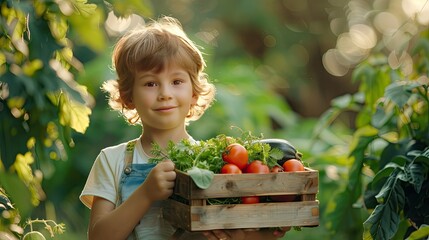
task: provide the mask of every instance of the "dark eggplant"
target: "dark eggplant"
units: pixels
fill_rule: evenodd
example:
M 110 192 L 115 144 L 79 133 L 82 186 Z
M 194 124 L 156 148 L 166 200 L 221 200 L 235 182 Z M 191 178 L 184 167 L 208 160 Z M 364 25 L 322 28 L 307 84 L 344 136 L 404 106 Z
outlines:
M 283 157 L 282 159 L 277 161 L 280 166 L 282 166 L 284 162 L 290 159 L 295 159 L 302 160 L 302 154 L 288 141 L 284 139 L 261 139 L 260 142 L 264 143 L 269 144 L 271 148 L 276 148 L 282 151 L 283 153 Z

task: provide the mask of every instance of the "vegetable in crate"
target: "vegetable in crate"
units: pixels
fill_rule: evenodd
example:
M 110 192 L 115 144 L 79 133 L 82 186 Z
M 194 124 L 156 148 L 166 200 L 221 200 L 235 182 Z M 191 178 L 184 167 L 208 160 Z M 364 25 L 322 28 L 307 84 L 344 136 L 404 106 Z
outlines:
M 171 142 L 166 149 L 161 149 L 161 147 L 155 143 L 151 152 L 154 157 L 150 159 L 150 162 L 156 163 L 166 159 L 170 159 L 174 162 L 177 169 L 185 172 L 194 167 L 211 171 L 214 173 L 220 173 L 225 162 L 232 163 L 243 169 L 247 166 L 247 163 L 257 159 L 267 164 L 270 168 L 276 165 L 278 160 L 282 158 L 283 154 L 279 149 L 273 149 L 267 144 L 261 142 L 261 138 L 254 136 L 249 132 L 244 132 L 242 137 L 233 138 L 222 134 L 210 139 L 199 141 L 192 143 L 187 139 L 183 140 L 176 144 Z
M 280 139 L 274 141 L 273 139 L 263 140 L 259 137 L 254 136 L 249 132 L 243 132 L 241 137 L 234 138 L 222 134 L 210 139 L 203 141 L 191 142 L 187 139 L 183 140 L 176 144 L 171 142 L 165 149 L 161 149 L 159 145 L 154 144 L 151 153 L 154 157 L 149 161 L 156 163 L 166 159 L 171 159 L 174 163 L 177 170 L 187 172 L 198 186 L 203 189 L 209 187 L 213 178 L 213 174 L 221 173 L 223 167 L 225 162 L 235 164 L 244 173 L 249 165 L 254 161 L 259 160 L 270 169 L 276 166 L 281 166 L 278 162 L 285 157 L 284 151 L 285 147 L 281 148 L 272 148 L 270 144 L 284 141 Z M 258 165 L 262 172 L 268 173 L 265 166 Z M 276 146 L 282 146 L 278 144 Z
M 282 167 L 284 172 L 288 172 L 305 171 L 304 166 L 300 160 L 294 159 L 288 159 L 288 160 L 284 162 Z M 275 202 L 290 202 L 294 201 L 299 198 L 298 197 L 297 195 L 279 195 L 275 196 L 271 196 L 271 200 Z
M 238 143 L 232 143 L 226 147 L 224 152 L 222 154 L 222 158 L 225 162 L 236 165 L 236 166 L 242 170 L 247 166 L 248 162 L 248 153 L 245 147 Z
M 242 172 L 242 170 L 240 168 L 233 164 L 229 163 L 226 164 L 222 167 L 221 172 L 223 174 L 241 174 Z
M 283 155 L 282 159 L 278 161 L 278 164 L 282 166 L 284 162 L 290 159 L 296 159 L 301 160 L 302 158 L 302 153 L 301 153 L 288 141 L 284 139 L 263 139 L 259 141 L 267 144 L 272 148 L 276 148 L 282 151 Z
M 253 204 L 260 203 L 260 197 L 258 196 L 250 196 L 246 197 L 241 197 L 241 203 L 246 204 Z
M 246 168 L 245 172 L 248 173 L 256 173 L 260 174 L 265 173 L 270 173 L 269 167 L 261 161 L 259 160 L 254 160 L 256 161 L 252 161 Z
M 300 160 L 294 159 L 290 159 L 286 161 L 285 161 L 282 166 L 285 172 L 292 172 L 301 171 L 305 171 L 305 170 L 304 166 Z

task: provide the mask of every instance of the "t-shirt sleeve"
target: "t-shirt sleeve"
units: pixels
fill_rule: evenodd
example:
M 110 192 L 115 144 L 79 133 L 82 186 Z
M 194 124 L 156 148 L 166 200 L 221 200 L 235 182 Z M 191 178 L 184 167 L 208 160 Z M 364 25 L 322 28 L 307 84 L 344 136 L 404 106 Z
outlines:
M 81 202 L 86 206 L 91 209 L 93 201 L 94 196 L 101 197 L 115 204 L 117 199 L 117 191 L 118 185 L 116 179 L 116 170 L 118 163 L 115 164 L 116 161 L 109 161 L 108 157 L 109 158 L 117 158 L 114 156 L 108 155 L 105 151 L 101 151 L 97 157 L 91 169 L 87 179 L 86 183 L 80 196 Z

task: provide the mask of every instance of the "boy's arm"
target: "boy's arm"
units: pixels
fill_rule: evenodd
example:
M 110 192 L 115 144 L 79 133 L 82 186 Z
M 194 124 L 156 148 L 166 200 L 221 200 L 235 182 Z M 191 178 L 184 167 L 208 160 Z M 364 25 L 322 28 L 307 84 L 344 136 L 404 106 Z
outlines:
M 103 198 L 95 197 L 92 205 L 88 233 L 89 239 L 109 239 L 113 240 L 118 239 L 126 239 L 141 219 L 147 212 L 154 201 L 165 199 L 172 194 L 176 175 L 174 171 L 174 164 L 170 161 L 165 161 L 158 164 L 152 170 L 143 184 L 139 186 L 133 194 L 124 202 L 117 209 L 113 203 Z
M 132 207 L 134 201 L 133 200 L 132 195 L 131 197 L 117 208 L 116 209 L 113 203 L 103 198 L 98 197 L 94 197 L 93 203 L 91 211 L 88 232 L 88 239 L 126 239 L 140 219 L 149 208 L 151 204 L 147 201 L 143 201 L 139 204 L 138 211 Z

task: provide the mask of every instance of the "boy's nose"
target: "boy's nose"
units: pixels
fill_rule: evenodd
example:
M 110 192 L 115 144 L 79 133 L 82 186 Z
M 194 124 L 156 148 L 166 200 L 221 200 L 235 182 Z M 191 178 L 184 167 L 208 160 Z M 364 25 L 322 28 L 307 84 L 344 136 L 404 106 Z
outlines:
M 171 89 L 167 86 L 162 86 L 160 89 L 158 96 L 158 99 L 161 100 L 167 100 L 172 98 L 171 91 Z

